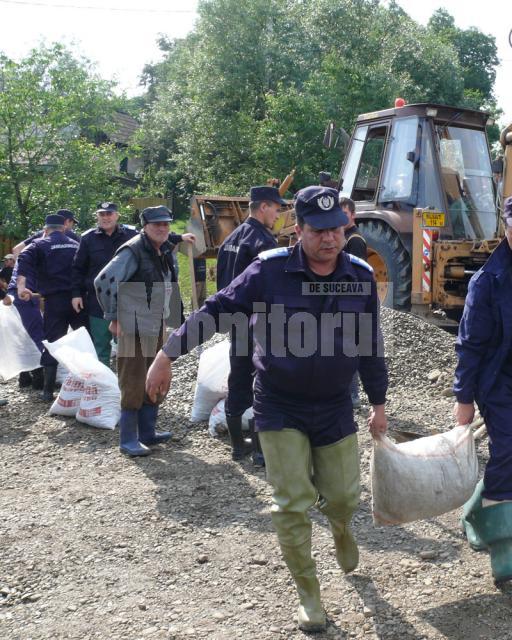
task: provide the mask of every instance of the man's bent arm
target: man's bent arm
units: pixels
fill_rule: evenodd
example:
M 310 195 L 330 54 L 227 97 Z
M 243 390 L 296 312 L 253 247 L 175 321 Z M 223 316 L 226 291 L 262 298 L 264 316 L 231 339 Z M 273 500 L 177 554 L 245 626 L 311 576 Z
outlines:
M 94 280 L 94 285 L 98 301 L 104 313 L 105 320 L 109 321 L 113 321 L 117 320 L 117 300 L 119 284 L 128 281 L 136 271 L 138 266 L 136 257 L 128 248 L 115 255 L 112 259 L 100 272 Z
M 362 335 L 360 330 L 359 340 L 363 353 L 367 353 L 366 348 L 371 345 L 371 355 L 360 355 L 359 370 L 362 384 L 370 403 L 375 406 L 384 405 L 386 400 L 386 395 L 388 384 L 388 374 L 384 356 L 384 346 L 382 333 L 380 323 L 380 311 L 375 280 L 371 282 L 372 289 L 371 296 L 366 307 L 365 312 L 371 315 L 371 336 Z
M 261 263 L 256 261 L 226 287 L 207 299 L 199 310 L 191 314 L 185 322 L 171 335 L 162 349 L 168 358 L 175 359 L 206 341 L 216 332 L 225 332 L 229 330 L 228 318 L 240 312 L 249 318 L 253 312 L 253 303 L 263 301 L 262 293 L 264 289 L 262 285 Z M 222 322 L 224 315 L 226 322 Z

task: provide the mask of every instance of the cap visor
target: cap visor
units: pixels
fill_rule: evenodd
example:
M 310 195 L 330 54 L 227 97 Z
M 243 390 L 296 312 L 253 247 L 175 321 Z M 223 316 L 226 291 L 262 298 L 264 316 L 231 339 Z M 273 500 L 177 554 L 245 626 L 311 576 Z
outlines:
M 339 208 L 328 212 L 329 213 L 317 213 L 304 216 L 304 221 L 312 227 L 319 230 L 340 227 L 347 225 L 349 222 L 348 216 Z
M 147 222 L 147 223 L 166 222 L 171 222 L 174 220 L 168 216 L 161 216 L 148 221 Z

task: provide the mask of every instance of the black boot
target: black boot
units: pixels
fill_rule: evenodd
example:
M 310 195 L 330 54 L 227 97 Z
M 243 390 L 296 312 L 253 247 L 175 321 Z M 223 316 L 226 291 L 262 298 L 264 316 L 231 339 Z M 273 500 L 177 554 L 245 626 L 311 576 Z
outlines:
M 38 368 L 31 371 L 32 381 L 32 388 L 35 390 L 42 390 L 44 387 L 44 378 L 43 367 Z
M 246 444 L 242 432 L 242 420 L 241 416 L 226 416 L 227 424 L 232 446 L 232 459 L 236 461 L 242 460 L 252 449 L 251 445 Z
M 254 422 L 254 418 L 249 420 L 250 433 L 252 444 L 253 449 L 252 456 L 253 465 L 257 467 L 265 467 L 265 462 L 260 443 L 258 434 L 255 430 Z
M 57 365 L 52 365 L 50 366 L 44 366 L 44 382 L 43 391 L 40 395 L 41 399 L 46 402 L 51 402 L 55 399 L 53 394 L 55 386 L 57 371 Z
M 32 378 L 30 372 L 28 371 L 24 371 L 19 374 L 19 388 L 25 388 L 31 386 L 32 382 Z

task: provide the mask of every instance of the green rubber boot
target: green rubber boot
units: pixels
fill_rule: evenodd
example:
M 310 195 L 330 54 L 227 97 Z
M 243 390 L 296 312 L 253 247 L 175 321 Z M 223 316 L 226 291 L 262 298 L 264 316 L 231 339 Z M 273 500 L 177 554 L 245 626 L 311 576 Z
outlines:
M 319 584 L 316 574 L 316 566 L 311 554 L 311 522 L 307 512 L 317 499 L 317 492 L 311 481 L 312 460 L 309 439 L 299 431 L 294 429 L 286 429 L 279 431 L 265 431 L 259 433 L 261 445 L 266 464 L 267 477 L 273 489 L 271 513 L 273 522 L 276 529 L 283 558 L 294 580 L 299 598 L 299 605 L 297 617 L 299 628 L 307 632 L 320 632 L 326 629 L 326 615 L 321 601 Z
M 512 502 L 504 502 L 495 505 L 476 510 L 469 514 L 468 518 L 482 542 L 488 547 L 490 552 L 492 573 L 496 585 L 499 586 L 506 582 L 512 580 Z
M 358 566 L 359 558 L 359 553 L 357 545 L 350 528 L 350 520 L 359 503 L 360 487 L 359 461 L 357 435 L 352 434 L 332 445 L 314 448 L 312 453 L 314 473 L 313 482 L 320 495 L 317 505 L 321 512 L 325 514 L 329 521 L 335 544 L 337 561 L 340 567 L 346 574 L 351 572 Z
M 465 534 L 471 548 L 476 551 L 485 550 L 487 547 L 477 534 L 473 526 L 468 519 L 468 517 L 473 511 L 482 509 L 482 492 L 484 489 L 483 478 L 477 484 L 474 492 L 470 499 L 463 505 L 463 513 L 460 520 L 461 527 Z

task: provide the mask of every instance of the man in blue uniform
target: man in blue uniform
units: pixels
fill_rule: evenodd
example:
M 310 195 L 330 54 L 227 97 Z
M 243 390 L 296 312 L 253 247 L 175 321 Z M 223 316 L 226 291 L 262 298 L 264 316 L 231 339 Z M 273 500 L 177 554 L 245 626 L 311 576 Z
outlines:
M 46 217 L 45 224 L 46 237 L 37 239 L 21 252 L 18 259 L 17 280 L 17 296 L 23 301 L 32 301 L 35 292 L 27 286 L 29 280 L 33 283 L 37 283 L 37 291 L 45 298 L 44 329 L 45 339 L 52 342 L 62 337 L 67 333 L 69 326 L 76 329 L 86 324 L 86 317 L 83 311 L 76 313 L 71 305 L 71 269 L 74 256 L 78 248 L 78 242 L 65 235 L 64 218 L 60 215 L 54 214 Z M 41 364 L 44 368 L 44 383 L 42 399 L 52 402 L 57 370 L 57 362 L 45 348 L 41 357 Z
M 256 371 L 254 391 L 254 413 L 273 494 L 271 511 L 283 556 L 297 587 L 300 603 L 298 614 L 299 627 L 308 631 L 323 631 L 326 623 L 314 561 L 311 555 L 311 522 L 306 511 L 316 503 L 329 520 L 335 543 L 338 563 L 347 574 L 358 565 L 358 547 L 348 526 L 359 499 L 359 465 L 356 430 L 349 390 L 354 371 L 359 367 L 362 383 L 372 406 L 368 425 L 374 437 L 386 431 L 387 425 L 384 407 L 387 387 L 387 371 L 383 356 L 376 287 L 371 268 L 363 261 L 342 251 L 344 240 L 343 226 L 349 221 L 338 205 L 338 191 L 324 187 L 309 187 L 297 192 L 295 207 L 299 242 L 292 248 L 280 248 L 264 252 L 227 287 L 206 300 L 202 308 L 172 334 L 148 372 L 146 387 L 149 398 L 167 394 L 171 378 L 170 362 L 219 330 L 226 331 L 231 320 L 240 321 L 240 316 L 250 317 L 254 335 L 253 360 Z
M 224 241 L 219 250 L 217 264 L 217 289 L 220 290 L 226 287 L 249 266 L 259 253 L 276 247 L 277 243 L 271 231 L 279 216 L 282 205 L 286 204 L 275 187 L 263 186 L 251 187 L 250 194 L 249 215 L 245 222 L 236 228 Z M 247 345 L 252 341 L 245 335 L 237 335 L 232 332 L 231 337 L 232 343 L 230 353 L 230 372 L 228 378 L 228 391 L 225 403 L 226 418 L 232 446 L 232 460 L 241 460 L 250 449 L 245 447 L 242 432 L 242 415 L 253 403 L 253 380 L 254 368 L 252 362 L 252 353 L 247 353 Z M 257 434 L 252 423 L 251 430 L 254 451 L 253 458 L 254 464 L 259 466 L 264 464 Z M 245 349 L 245 353 L 236 355 L 236 343 Z
M 471 507 L 465 510 L 464 524 L 473 547 L 491 546 L 491 559 L 495 581 L 502 582 L 512 579 L 512 483 L 512 297 L 512 198 L 507 198 L 504 209 L 505 238 L 498 246 L 485 264 L 471 279 L 456 344 L 458 363 L 455 373 L 454 392 L 457 400 L 454 411 L 458 424 L 465 425 L 473 421 L 476 403 L 485 422 L 489 439 L 489 459 L 485 470 L 482 487 L 477 488 L 478 495 L 470 499 Z M 500 530 L 504 532 L 508 531 L 508 543 L 505 547 L 508 558 L 493 557 L 492 532 Z M 476 530 L 477 540 L 472 536 L 473 530 L 468 530 L 468 524 Z
M 84 308 L 88 316 L 89 328 L 98 357 L 106 366 L 110 366 L 111 345 L 112 335 L 108 329 L 109 322 L 103 319 L 103 312 L 97 300 L 94 285 L 94 279 L 105 265 L 112 259 L 118 248 L 137 234 L 136 230 L 119 223 L 119 214 L 117 205 L 112 202 L 104 202 L 99 205 L 96 211 L 97 225 L 83 233 L 78 250 L 73 261 L 72 274 L 72 304 L 74 309 L 78 314 Z
M 80 238 L 73 230 L 76 223 L 78 222 L 71 210 L 67 209 L 59 209 L 55 215 L 61 215 L 64 219 L 64 231 L 65 235 L 79 243 Z M 13 248 L 13 255 L 17 258 L 21 252 L 35 240 L 44 237 L 44 229 L 30 236 L 21 242 Z

